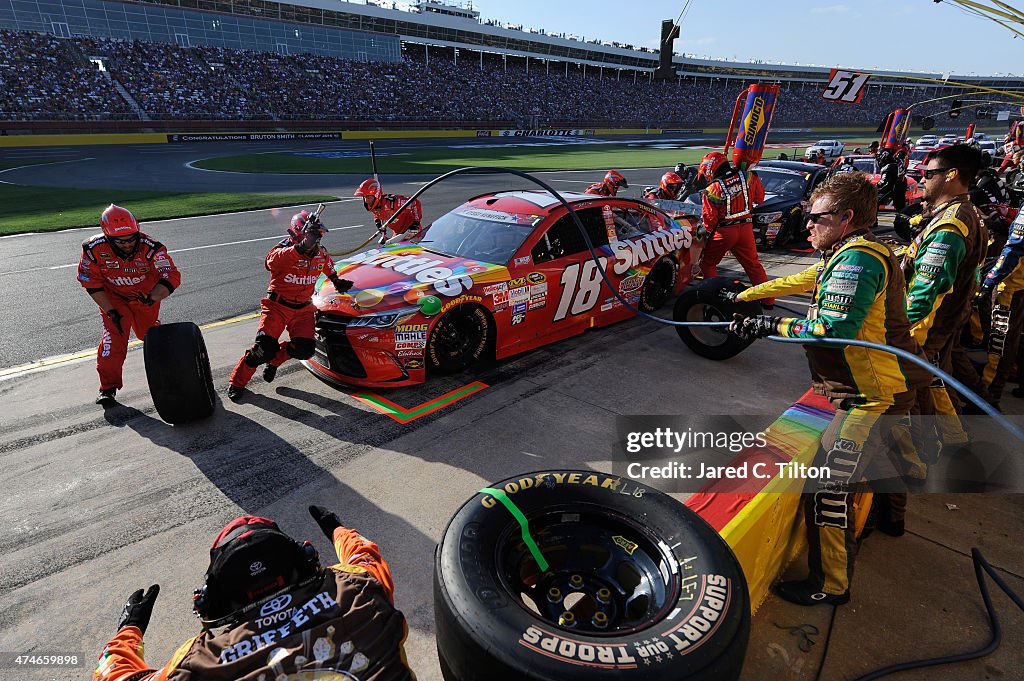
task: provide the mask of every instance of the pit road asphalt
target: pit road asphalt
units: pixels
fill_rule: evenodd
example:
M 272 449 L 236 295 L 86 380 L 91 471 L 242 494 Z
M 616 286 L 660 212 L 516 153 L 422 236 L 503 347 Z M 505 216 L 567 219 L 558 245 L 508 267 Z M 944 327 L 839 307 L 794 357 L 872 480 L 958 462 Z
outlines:
M 244 513 L 272 516 L 294 537 L 312 540 L 326 561 L 331 549 L 304 510 L 311 503 L 335 509 L 343 521 L 379 543 L 395 574 L 397 603 L 409 620 L 408 658 L 422 681 L 441 679 L 434 647 L 431 584 L 434 546 L 457 508 L 486 484 L 529 471 L 566 467 L 610 471 L 617 414 L 748 414 L 772 420 L 808 387 L 803 351 L 761 341 L 728 363 L 709 362 L 687 351 L 671 328 L 635 319 L 508 360 L 483 373 L 446 377 L 386 396 L 409 408 L 477 379 L 490 386 L 472 397 L 407 425 L 395 422 L 343 392 L 324 386 L 296 363 L 287 363 L 271 385 L 257 376 L 245 401 L 237 406 L 219 396 L 215 415 L 202 422 L 173 428 L 159 419 L 148 393 L 141 351 L 129 351 L 119 405 L 106 411 L 92 404 L 97 379 L 92 358 L 0 381 L 1 514 L 8 528 L 0 537 L 0 651 L 80 654 L 87 662 L 73 670 L 0 670 L 3 680 L 85 678 L 114 626 L 124 600 L 135 589 L 159 582 L 162 589 L 146 639 L 146 659 L 157 667 L 200 628 L 191 614 L 191 596 L 207 566 L 209 542 L 229 519 Z M 148 224 L 144 229 L 181 252 L 174 254 L 186 282 L 165 304 L 164 321 L 219 319 L 254 310 L 267 282 L 262 256 L 283 231 L 290 210 Z M 74 279 L 74 268 L 38 269 L 75 263 L 85 231 L 0 239 L 0 278 L 5 314 L 5 354 L 15 347 L 26 360 L 93 346 L 98 335 L 97 313 Z M 255 332 L 255 319 L 204 331 L 218 390 Z M 358 202 L 329 205 L 327 246 L 336 251 L 359 243 L 370 232 L 367 219 Z M 477 186 L 475 180 L 427 202 L 428 214 L 438 215 L 476 192 L 522 185 Z M 600 178 L 599 172 L 541 175 L 574 190 Z M 361 178 L 335 177 L 293 188 L 351 191 Z M 801 267 L 807 256 L 771 256 L 772 274 L 787 274 Z M 630 196 L 662 174 L 659 170 L 629 172 Z M 417 186 L 386 178 L 387 189 L 404 192 Z

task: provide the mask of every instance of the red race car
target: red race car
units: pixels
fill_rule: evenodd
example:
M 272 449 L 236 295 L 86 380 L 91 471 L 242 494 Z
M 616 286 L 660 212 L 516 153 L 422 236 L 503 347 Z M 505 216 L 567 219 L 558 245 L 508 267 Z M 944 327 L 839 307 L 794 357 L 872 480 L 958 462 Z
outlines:
M 317 376 L 331 383 L 375 387 L 398 387 L 424 382 L 429 371 L 448 373 L 461 371 L 481 359 L 500 359 L 629 318 L 636 313 L 622 305 L 605 283 L 570 213 L 552 196 L 543 192 L 511 191 L 480 195 L 443 216 L 409 240 L 365 251 L 338 261 L 339 276 L 354 282 L 353 288 L 341 295 L 322 277 L 313 300 L 316 307 L 316 352 L 305 365 Z M 622 296 L 645 311 L 659 308 L 691 279 L 692 219 L 673 220 L 640 200 L 570 193 L 562 196 L 573 205 L 600 257 L 601 266 Z
M 877 185 L 881 179 L 877 162 L 874 156 L 870 155 L 849 155 L 845 157 L 847 161 L 851 162 L 858 170 L 865 173 L 872 182 Z M 908 205 L 920 199 L 922 194 L 918 179 L 911 177 L 908 171 L 906 179 L 907 183 L 906 202 Z M 879 207 L 884 210 L 895 210 L 891 202 L 884 206 Z

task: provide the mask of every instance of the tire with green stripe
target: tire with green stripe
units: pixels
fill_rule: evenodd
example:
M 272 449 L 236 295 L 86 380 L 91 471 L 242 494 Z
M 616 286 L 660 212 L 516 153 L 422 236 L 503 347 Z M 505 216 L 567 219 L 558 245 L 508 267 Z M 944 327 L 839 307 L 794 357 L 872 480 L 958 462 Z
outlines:
M 732 680 L 739 678 L 750 630 L 750 603 L 744 574 L 730 548 L 711 526 L 674 498 L 625 478 L 596 472 L 559 470 L 525 474 L 495 483 L 465 502 L 448 524 L 436 551 L 434 579 L 435 633 L 442 672 L 446 681 L 643 681 Z

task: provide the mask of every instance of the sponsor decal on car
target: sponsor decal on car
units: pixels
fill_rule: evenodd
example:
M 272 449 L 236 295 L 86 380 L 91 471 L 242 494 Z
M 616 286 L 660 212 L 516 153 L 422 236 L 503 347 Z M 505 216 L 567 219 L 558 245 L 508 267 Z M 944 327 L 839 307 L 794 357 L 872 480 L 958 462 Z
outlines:
M 521 286 L 521 287 L 510 289 L 508 293 L 508 300 L 510 304 L 525 303 L 529 298 L 529 286 Z
M 425 256 L 418 252 L 410 254 L 396 254 L 391 250 L 372 249 L 368 251 L 350 256 L 341 262 L 386 268 L 402 274 L 414 275 L 418 282 L 432 284 L 437 292 L 447 297 L 455 297 L 472 288 L 474 283 L 472 277 L 467 274 L 458 274 L 444 265 L 444 261 Z
M 610 245 L 612 253 L 616 259 L 613 269 L 616 274 L 623 274 L 630 269 L 635 268 L 656 258 L 677 250 L 689 248 L 692 243 L 692 235 L 687 225 L 677 229 L 663 229 L 640 238 L 620 240 Z
M 546 277 L 543 273 L 537 272 L 531 272 L 527 277 L 528 281 L 532 283 L 538 283 L 546 281 Z
M 513 288 L 525 286 L 528 282 L 526 277 L 520 277 L 510 280 L 508 283 L 509 288 Z
M 495 306 L 507 304 L 509 301 L 509 293 L 506 289 L 506 291 L 498 292 L 492 294 L 492 299 Z
M 529 299 L 539 298 L 546 297 L 548 289 L 547 282 L 544 283 L 536 284 L 529 286 Z
M 546 305 L 546 298 L 539 298 L 537 299 L 531 299 L 528 303 L 528 310 L 531 311 L 538 309 L 544 308 Z
M 525 320 L 525 313 L 513 313 L 511 320 L 511 325 L 517 325 L 521 323 Z
M 644 274 L 636 273 L 623 279 L 620 283 L 619 288 L 619 292 L 624 295 L 631 292 L 635 291 L 641 287 L 645 279 Z
M 455 307 L 467 303 L 481 303 L 483 299 L 481 296 L 462 296 L 454 300 L 448 302 L 443 305 L 441 309 L 442 314 Z
M 526 255 L 528 256 L 518 257 L 514 259 L 514 265 L 526 265 L 531 264 L 532 260 L 532 255 Z
M 412 325 L 399 325 L 396 329 L 395 335 L 396 349 L 400 344 L 404 350 L 413 347 L 425 348 L 426 344 L 429 325 L 425 324 L 414 324 Z
M 492 295 L 498 292 L 507 292 L 509 287 L 507 282 L 501 282 L 496 284 L 492 284 L 484 287 L 483 291 L 485 295 Z

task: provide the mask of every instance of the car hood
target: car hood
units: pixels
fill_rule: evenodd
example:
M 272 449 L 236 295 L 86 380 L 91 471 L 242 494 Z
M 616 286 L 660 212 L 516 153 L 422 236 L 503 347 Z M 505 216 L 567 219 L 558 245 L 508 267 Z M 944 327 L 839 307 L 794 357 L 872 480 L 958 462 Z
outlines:
M 766 193 L 764 202 L 758 205 L 754 209 L 753 213 L 763 213 L 782 210 L 786 209 L 799 202 L 798 198 L 770 193 Z
M 337 261 L 337 270 L 341 278 L 354 282 L 352 288 L 344 294 L 338 294 L 333 285 L 324 278 L 319 281 L 312 301 L 319 311 L 356 316 L 418 306 L 427 316 L 433 316 L 448 302 L 461 296 L 478 296 L 482 299 L 484 285 L 507 281 L 510 277 L 507 267 L 460 257 L 438 254 L 411 243 L 399 243 L 354 254 Z

